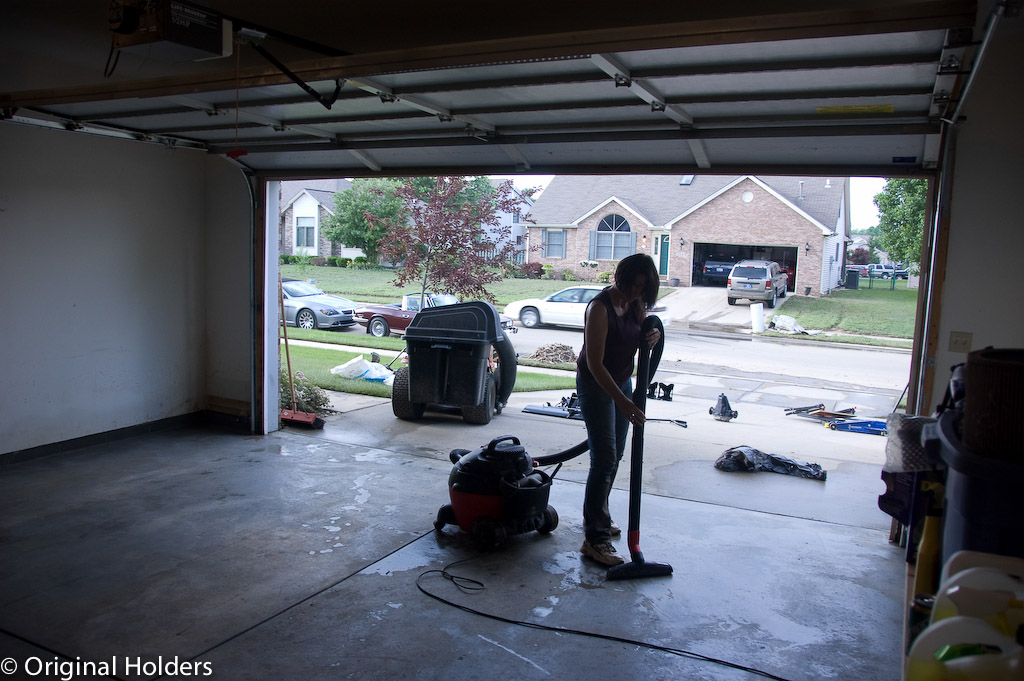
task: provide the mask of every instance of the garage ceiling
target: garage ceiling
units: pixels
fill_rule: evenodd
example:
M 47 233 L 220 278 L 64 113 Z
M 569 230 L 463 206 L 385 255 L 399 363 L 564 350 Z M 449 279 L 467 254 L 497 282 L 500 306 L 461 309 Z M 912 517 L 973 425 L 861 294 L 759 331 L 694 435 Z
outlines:
M 691 3 L 594 3 L 552 10 L 540 1 L 505 4 L 454 1 L 425 7 L 375 3 L 357 9 L 301 0 L 271 3 L 224 0 L 205 3 L 209 11 L 230 21 L 233 55 L 201 61 L 178 61 L 176 41 L 152 40 L 111 53 L 110 2 L 98 0 L 13 1 L 1 34 L 0 58 L 15 66 L 0 75 L 0 108 L 6 123 L 55 127 L 225 155 L 267 177 L 399 175 L 429 174 L 712 173 L 807 174 L 900 176 L 928 173 L 938 166 L 943 120 L 954 116 L 975 55 L 976 7 L 973 2 L 870 1 L 727 3 L 728 7 L 685 7 Z M 138 0 L 115 0 L 112 6 L 135 6 Z M 170 7 L 172 0 L 146 0 L 155 6 Z

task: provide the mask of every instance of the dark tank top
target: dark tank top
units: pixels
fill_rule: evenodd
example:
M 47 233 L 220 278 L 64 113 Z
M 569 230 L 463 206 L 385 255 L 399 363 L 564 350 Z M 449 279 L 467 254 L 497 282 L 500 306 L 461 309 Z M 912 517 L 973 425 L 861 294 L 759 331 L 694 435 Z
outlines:
M 640 333 L 641 323 L 631 309 L 621 317 L 615 314 L 608 288 L 596 295 L 592 301 L 600 301 L 608 314 L 608 328 L 603 363 L 618 386 L 622 385 L 632 374 L 634 367 L 633 359 L 640 344 Z M 586 354 L 586 343 L 585 341 L 577 362 L 578 370 L 582 376 L 593 376 L 587 365 Z

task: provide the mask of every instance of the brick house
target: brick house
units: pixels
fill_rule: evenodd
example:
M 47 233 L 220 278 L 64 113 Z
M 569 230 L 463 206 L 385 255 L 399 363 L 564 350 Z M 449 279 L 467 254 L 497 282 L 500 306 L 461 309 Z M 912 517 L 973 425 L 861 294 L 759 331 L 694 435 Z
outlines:
M 342 179 L 281 181 L 279 236 L 279 250 L 281 254 L 297 255 L 355 257 L 363 255 L 363 250 L 330 243 L 324 234 L 324 228 L 334 209 L 334 193 L 350 188 L 352 182 Z
M 595 280 L 597 272 L 613 270 L 618 260 L 637 251 L 652 255 L 663 279 L 682 286 L 701 285 L 700 269 L 706 260 L 738 260 L 751 257 L 775 260 L 790 271 L 790 291 L 817 296 L 841 285 L 849 231 L 849 178 L 771 176 L 661 175 L 657 176 L 556 176 L 538 198 L 529 214 L 533 222 L 528 229 L 528 260 L 554 267 L 556 277 L 565 269 L 582 279 Z M 597 261 L 597 269 L 582 265 L 582 261 Z

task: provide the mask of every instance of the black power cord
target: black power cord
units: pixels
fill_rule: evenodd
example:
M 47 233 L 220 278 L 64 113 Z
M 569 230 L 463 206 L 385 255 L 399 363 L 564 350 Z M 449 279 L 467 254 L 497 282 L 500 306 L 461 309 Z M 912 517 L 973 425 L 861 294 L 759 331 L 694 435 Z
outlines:
M 606 640 L 663 652 L 686 658 L 715 664 L 742 671 L 777 681 L 790 681 L 790 680 L 759 669 L 700 654 L 695 652 L 612 635 L 523 621 L 485 612 L 448 600 L 441 596 L 426 589 L 421 582 L 427 575 L 438 574 L 465 593 L 472 593 L 484 590 L 486 586 L 479 580 L 454 574 L 450 571 L 453 567 L 483 558 L 488 552 L 469 558 L 453 562 L 441 569 L 433 569 L 422 572 L 416 579 L 416 587 L 425 595 L 444 604 L 454 607 L 465 612 L 508 624 L 565 634 L 570 634 Z

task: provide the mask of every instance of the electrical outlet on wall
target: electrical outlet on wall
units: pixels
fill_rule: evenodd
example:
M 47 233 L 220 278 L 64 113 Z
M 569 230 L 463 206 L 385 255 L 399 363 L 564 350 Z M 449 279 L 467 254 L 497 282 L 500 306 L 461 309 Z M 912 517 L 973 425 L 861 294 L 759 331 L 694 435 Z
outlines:
M 950 333 L 949 350 L 951 352 L 967 353 L 971 351 L 972 338 L 973 334 L 969 332 L 960 332 L 954 331 Z

